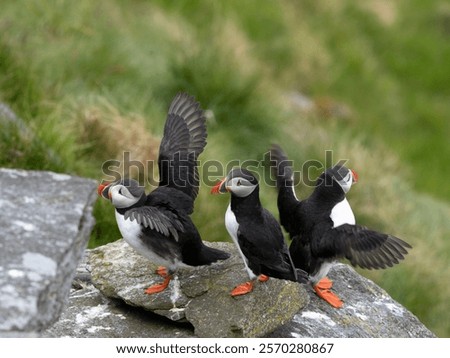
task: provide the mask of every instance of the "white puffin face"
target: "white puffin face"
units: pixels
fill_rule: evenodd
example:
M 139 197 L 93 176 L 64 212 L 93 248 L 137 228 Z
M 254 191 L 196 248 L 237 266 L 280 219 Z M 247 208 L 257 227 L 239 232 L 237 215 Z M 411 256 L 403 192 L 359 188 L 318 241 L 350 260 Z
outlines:
M 348 193 L 352 185 L 357 182 L 357 176 L 355 172 L 349 169 L 348 168 L 347 174 L 341 179 L 337 179 L 336 177 L 332 178 L 340 185 L 343 190 L 345 194 Z
M 224 184 L 227 191 L 231 192 L 235 195 L 239 197 L 246 197 L 252 193 L 256 188 L 258 184 L 253 184 L 248 180 L 244 178 L 240 177 L 234 177 Z
M 348 193 L 353 183 L 353 179 L 350 170 L 347 175 L 341 180 L 339 180 L 335 179 L 339 185 L 340 185 L 344 192 L 344 193 Z
M 126 208 L 131 206 L 138 202 L 140 198 L 132 195 L 128 189 L 128 188 L 121 184 L 117 184 L 109 187 L 109 195 L 111 199 L 112 204 L 117 208 Z

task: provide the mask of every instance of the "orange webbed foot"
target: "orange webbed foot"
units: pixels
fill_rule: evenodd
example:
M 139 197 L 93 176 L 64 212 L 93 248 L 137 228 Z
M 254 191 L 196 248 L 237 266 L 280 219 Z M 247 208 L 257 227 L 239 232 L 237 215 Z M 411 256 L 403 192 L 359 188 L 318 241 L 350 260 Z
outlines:
M 319 281 L 315 287 L 317 287 L 321 289 L 331 289 L 333 282 L 329 279 L 326 276 Z
M 252 281 L 248 281 L 237 286 L 231 291 L 231 296 L 233 297 L 247 294 L 253 290 L 253 283 Z
M 153 285 L 147 288 L 144 292 L 149 295 L 161 292 L 165 290 L 168 286 L 172 277 L 170 275 L 166 275 L 166 276 L 163 282 L 162 283 Z
M 265 282 L 269 280 L 269 276 L 262 274 L 261 273 L 258 277 L 258 280 L 261 282 Z
M 343 304 L 342 300 L 334 293 L 330 290 L 332 286 L 332 281 L 327 278 L 323 278 L 316 286 L 315 284 L 314 289 L 317 295 L 328 303 L 332 306 L 336 308 L 341 308 Z

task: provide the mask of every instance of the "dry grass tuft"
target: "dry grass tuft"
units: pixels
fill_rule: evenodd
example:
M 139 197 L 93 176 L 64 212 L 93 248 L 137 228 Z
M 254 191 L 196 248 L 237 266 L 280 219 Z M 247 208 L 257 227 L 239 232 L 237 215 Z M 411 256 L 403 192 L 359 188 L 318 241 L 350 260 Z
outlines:
M 101 157 L 103 161 L 110 160 L 118 160 L 121 162 L 120 167 L 114 169 L 124 175 L 142 179 L 142 175 L 147 176 L 153 174 L 153 169 L 152 162 L 156 162 L 159 150 L 159 146 L 160 140 L 151 134 L 146 125 L 144 118 L 137 114 L 123 114 L 114 106 L 106 101 L 102 101 L 101 103 L 84 108 L 77 111 L 76 119 L 79 135 L 79 140 L 85 147 L 87 151 L 91 152 L 96 156 Z M 124 167 L 124 158 L 130 161 L 136 161 L 144 164 L 145 173 L 138 172 L 139 170 L 137 166 Z
M 382 25 L 390 26 L 394 24 L 397 18 L 397 6 L 394 1 L 390 0 L 371 0 L 360 3 L 363 4 L 363 7 L 375 14 Z

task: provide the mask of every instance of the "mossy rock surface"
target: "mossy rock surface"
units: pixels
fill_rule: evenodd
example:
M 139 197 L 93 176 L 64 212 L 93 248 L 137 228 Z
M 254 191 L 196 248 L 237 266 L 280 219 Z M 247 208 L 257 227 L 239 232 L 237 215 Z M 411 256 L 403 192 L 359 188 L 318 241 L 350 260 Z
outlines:
M 200 337 L 262 337 L 291 320 L 309 301 L 309 297 L 304 287 L 297 283 L 273 278 L 263 283 L 257 282 L 253 291 L 246 295 L 232 298 L 229 292 L 238 284 L 249 279 L 233 243 L 206 243 L 211 246 L 229 252 L 230 258 L 212 265 L 180 270 L 165 291 L 150 296 L 144 293 L 146 287 L 161 281 L 161 277 L 155 274 L 156 266 L 137 253 L 123 240 L 99 247 L 90 253 L 89 258 L 93 283 L 105 296 L 122 300 L 129 305 L 139 307 L 178 322 L 189 322 L 194 326 L 195 334 Z

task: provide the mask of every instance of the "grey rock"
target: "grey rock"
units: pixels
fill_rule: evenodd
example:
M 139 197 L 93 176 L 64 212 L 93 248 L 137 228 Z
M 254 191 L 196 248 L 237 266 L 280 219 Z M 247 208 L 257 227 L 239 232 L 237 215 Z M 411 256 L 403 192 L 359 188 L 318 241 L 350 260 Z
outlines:
M 302 309 L 286 324 L 265 335 L 267 337 L 294 338 L 313 338 L 322 337 L 326 338 L 379 337 L 436 337 L 418 319 L 387 295 L 387 293 L 371 281 L 361 276 L 347 265 L 338 264 L 330 272 L 330 278 L 335 280 L 334 289 L 345 301 L 343 309 L 334 309 L 316 296 L 312 289 L 308 288 L 309 303 Z M 42 334 L 46 336 L 55 337 L 149 337 L 159 338 L 180 337 L 197 337 L 193 326 L 188 323 L 175 322 L 140 308 L 129 306 L 120 299 L 106 298 L 99 290 L 94 287 L 88 277 L 91 270 L 85 259 L 78 267 L 74 282 L 76 288 L 72 290 L 68 306 L 64 311 L 59 321 Z M 195 319 L 209 322 L 210 335 L 221 337 L 215 322 L 223 313 L 219 304 L 216 305 L 217 313 L 203 309 L 203 301 L 191 301 Z M 201 292 L 205 289 L 201 288 L 192 288 L 191 292 Z M 233 306 L 228 313 L 239 310 L 239 306 Z M 283 297 L 282 306 L 291 297 Z M 91 257 L 91 251 L 87 250 L 87 258 Z M 240 329 L 236 328 L 236 335 L 241 334 Z M 190 283 L 184 282 L 186 291 Z M 219 295 L 218 302 L 223 298 Z M 254 313 L 261 314 L 261 310 Z M 189 310 L 186 315 L 191 315 Z
M 271 333 L 271 337 L 322 338 L 347 338 L 351 337 L 372 338 L 402 338 L 415 337 L 430 338 L 436 336 L 424 326 L 414 315 L 393 299 L 385 291 L 370 280 L 363 277 L 347 264 L 336 264 L 330 272 L 329 276 L 334 282 L 333 289 L 345 303 L 341 309 L 335 309 L 316 296 L 313 290 L 309 290 L 310 302 L 304 309 L 294 316 L 292 321 Z
M 7 169 L 0 169 L 0 235 L 0 333 L 19 331 L 31 332 L 43 330 L 58 318 L 67 299 L 75 271 L 89 238 L 94 222 L 92 215 L 92 205 L 96 198 L 96 181 L 58 173 Z
M 148 311 L 130 306 L 120 300 L 107 298 L 98 289 L 93 286 L 90 276 L 91 268 L 87 261 L 91 251 L 87 249 L 77 268 L 67 306 L 64 309 L 58 321 L 48 329 L 42 332 L 41 336 L 46 337 L 96 338 L 145 338 L 149 337 L 166 338 L 184 338 L 195 337 L 192 325 L 185 323 L 175 323 Z
M 107 297 L 119 299 L 132 306 L 139 307 L 178 322 L 190 322 L 194 327 L 195 335 L 199 337 L 261 337 L 291 320 L 294 315 L 308 303 L 308 296 L 305 289 L 300 284 L 284 280 L 272 279 L 264 283 L 256 283 L 253 293 L 235 298 L 230 296 L 230 291 L 238 284 L 249 279 L 234 245 L 230 243 L 206 243 L 209 245 L 231 253 L 231 258 L 211 265 L 181 270 L 165 291 L 149 296 L 144 293 L 145 288 L 163 279 L 154 273 L 157 267 L 138 254 L 122 240 L 91 250 L 88 260 L 91 270 L 93 284 Z
M 193 327 L 188 324 L 177 324 L 153 313 L 129 306 L 118 300 L 112 300 L 107 298 L 90 283 L 81 288 L 71 290 L 69 301 L 60 318 L 54 325 L 42 333 L 42 337 L 105 338 L 145 338 L 149 337 L 168 338 L 185 338 L 194 337 Z

